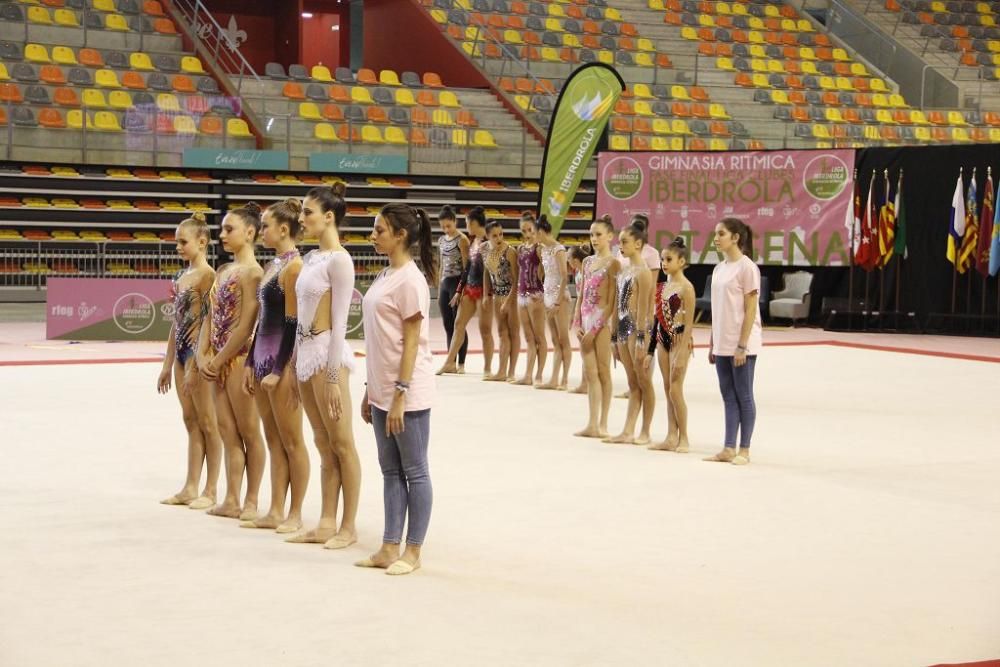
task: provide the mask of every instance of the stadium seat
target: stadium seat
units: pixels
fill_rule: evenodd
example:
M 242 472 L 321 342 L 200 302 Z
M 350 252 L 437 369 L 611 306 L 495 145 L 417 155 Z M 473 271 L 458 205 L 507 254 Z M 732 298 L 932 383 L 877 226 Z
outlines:
M 245 120 L 237 118 L 232 118 L 227 121 L 227 135 L 235 137 L 252 138 L 253 136 Z
M 318 106 L 312 102 L 304 102 L 299 104 L 299 117 L 308 120 L 323 120 Z
M 94 127 L 98 130 L 112 132 L 122 132 L 117 115 L 108 111 L 97 111 L 94 116 Z
M 123 87 L 126 88 L 136 90 L 145 90 L 146 86 L 146 83 L 142 76 L 136 72 L 130 71 L 125 73 L 124 71 L 121 82 Z
M 317 65 L 312 67 L 310 74 L 312 79 L 318 81 L 325 83 L 333 83 L 334 80 L 329 68 L 322 65 Z
M 174 130 L 175 133 L 181 135 L 194 135 L 199 133 L 196 125 L 194 119 L 186 115 L 178 115 L 173 118 Z
M 80 105 L 80 101 L 74 89 L 62 87 L 56 90 L 53 98 L 55 103 L 62 106 L 75 107 Z
M 24 49 L 24 60 L 35 63 L 42 63 L 46 64 L 51 62 L 48 51 L 45 46 L 40 44 L 28 43 Z
M 161 93 L 156 96 L 156 105 L 159 110 L 163 112 L 181 112 L 179 101 L 176 96 L 170 93 Z
M 27 19 L 29 23 L 33 23 L 45 25 L 52 25 L 52 18 L 47 8 L 36 6 L 32 6 L 27 9 Z
M 65 75 L 60 67 L 53 65 L 45 65 L 40 68 L 39 73 L 39 78 L 42 82 L 53 85 L 62 85 L 66 83 Z
M 124 16 L 117 14 L 107 14 L 105 17 L 105 29 L 111 31 L 129 32 L 130 30 L 127 21 Z M 120 126 L 117 130 L 120 131 Z
M 373 104 L 374 102 L 371 96 L 369 89 L 364 87 L 356 86 L 351 89 L 351 102 L 357 104 Z
M 180 67 L 183 72 L 190 74 L 206 74 L 206 73 L 199 58 L 192 56 L 185 56 L 181 58 Z
M 102 109 L 108 107 L 106 99 L 102 90 L 96 89 L 85 89 L 82 94 L 82 102 L 83 106 L 89 108 Z
M 171 84 L 174 91 L 186 94 L 194 94 L 198 92 L 192 79 L 185 75 L 176 75 L 171 79 Z
M 129 65 L 131 69 L 143 71 L 153 71 L 155 68 L 148 54 L 140 52 L 132 52 L 129 57 Z
M 283 86 L 282 93 L 283 96 L 289 99 L 296 100 L 304 100 L 305 96 L 304 92 L 300 84 L 295 82 L 288 82 Z
M 95 74 L 95 85 L 107 88 L 117 88 L 122 87 L 115 72 L 109 69 L 99 69 Z
M 38 122 L 40 126 L 51 129 L 61 129 L 66 127 L 66 123 L 64 118 L 58 109 L 50 108 L 40 110 L 38 117 Z

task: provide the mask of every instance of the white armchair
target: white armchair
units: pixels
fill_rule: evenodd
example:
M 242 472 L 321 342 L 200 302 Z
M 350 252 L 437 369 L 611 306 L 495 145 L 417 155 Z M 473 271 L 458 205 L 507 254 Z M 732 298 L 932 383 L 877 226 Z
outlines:
M 784 286 L 782 290 L 773 293 L 770 303 L 770 316 L 774 317 L 791 319 L 793 323 L 799 319 L 807 319 L 809 314 L 811 298 L 810 291 L 813 274 L 803 271 L 784 274 Z

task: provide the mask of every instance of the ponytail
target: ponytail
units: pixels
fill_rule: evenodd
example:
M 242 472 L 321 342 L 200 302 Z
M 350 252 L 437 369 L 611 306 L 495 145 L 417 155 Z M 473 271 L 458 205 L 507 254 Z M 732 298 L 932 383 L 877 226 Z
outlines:
M 406 236 L 406 244 L 412 255 L 412 249 L 417 246 L 417 252 L 422 272 L 430 283 L 436 282 L 435 252 L 433 248 L 431 222 L 425 210 L 421 209 L 416 209 L 404 203 L 394 203 L 384 205 L 379 214 L 394 232 L 404 232 Z
M 421 269 L 430 284 L 434 284 L 437 280 L 437 273 L 435 263 L 435 255 L 433 245 L 431 223 L 429 216 L 424 209 L 418 207 L 415 211 L 418 222 L 417 244 L 419 249 L 419 254 Z
M 737 236 L 741 252 L 745 255 L 752 257 L 752 248 L 753 234 L 751 228 L 744 222 L 736 218 L 729 217 L 723 218 L 720 222 L 731 234 Z

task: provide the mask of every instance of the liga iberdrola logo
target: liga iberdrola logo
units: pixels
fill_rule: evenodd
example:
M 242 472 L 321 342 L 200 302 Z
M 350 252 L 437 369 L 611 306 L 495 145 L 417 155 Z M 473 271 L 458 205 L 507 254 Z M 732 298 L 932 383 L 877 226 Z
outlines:
M 556 191 L 549 197 L 549 205 L 550 209 L 554 215 L 562 215 L 562 210 L 566 200 L 565 196 L 562 192 Z
M 642 169 L 637 161 L 631 157 L 619 156 L 611 160 L 605 165 L 601 177 L 602 183 L 606 193 L 614 199 L 625 200 L 632 198 L 641 190 L 643 179 Z
M 847 186 L 850 180 L 850 173 L 847 166 L 839 157 L 829 154 L 823 154 L 812 159 L 806 166 L 802 173 L 804 189 L 812 196 L 817 199 L 826 201 L 836 198 Z
M 572 109 L 578 118 L 583 121 L 590 121 L 602 115 L 610 108 L 613 98 L 610 94 L 603 97 L 599 90 L 593 97 L 588 99 L 586 94 L 578 101 L 572 105 Z

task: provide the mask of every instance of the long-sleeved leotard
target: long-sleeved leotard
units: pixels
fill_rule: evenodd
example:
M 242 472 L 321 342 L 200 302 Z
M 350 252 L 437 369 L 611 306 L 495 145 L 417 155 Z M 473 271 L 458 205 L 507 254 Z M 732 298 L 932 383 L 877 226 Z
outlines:
M 353 355 L 346 342 L 347 321 L 354 291 L 354 268 L 352 259 L 346 251 L 324 251 L 314 250 L 306 255 L 296 286 L 298 316 L 296 374 L 300 381 L 305 381 L 325 368 L 329 380 L 337 381 L 341 367 L 354 371 Z M 329 291 L 330 329 L 316 329 L 315 324 L 318 308 Z

